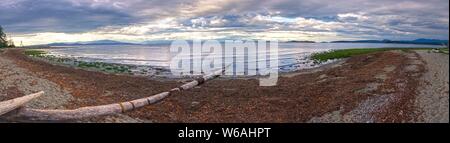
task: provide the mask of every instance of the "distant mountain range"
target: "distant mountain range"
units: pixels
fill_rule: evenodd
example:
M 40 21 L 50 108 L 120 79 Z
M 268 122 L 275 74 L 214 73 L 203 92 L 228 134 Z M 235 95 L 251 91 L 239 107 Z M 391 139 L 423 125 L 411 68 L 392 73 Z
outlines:
M 290 43 L 317 43 L 314 41 L 300 41 L 295 40 L 291 41 L 287 41 Z
M 96 41 L 81 42 L 65 43 L 56 43 L 46 44 L 49 46 L 72 46 L 89 45 L 139 45 L 139 44 L 123 42 L 110 40 L 100 40 Z
M 395 41 L 393 40 L 388 40 L 384 39 L 386 40 L 365 40 L 347 41 L 333 41 L 329 43 L 386 43 L 403 44 L 418 44 L 435 45 L 448 45 L 448 40 L 444 40 L 430 39 L 418 39 L 410 41 L 404 40 Z
M 99 40 L 97 41 L 80 42 L 66 43 L 55 43 L 47 44 L 47 46 L 70 46 L 91 45 L 150 45 L 165 44 L 169 44 L 173 41 L 169 40 L 164 40 L 146 41 L 139 43 L 130 43 L 117 41 L 109 40 Z M 442 44 L 448 45 L 448 40 L 427 39 L 417 39 L 412 41 L 402 40 L 397 41 L 391 40 L 366 40 L 346 41 L 332 41 L 327 43 L 384 43 L 405 44 L 416 44 L 437 45 L 444 45 Z M 317 43 L 314 41 L 289 41 L 287 42 L 300 43 Z

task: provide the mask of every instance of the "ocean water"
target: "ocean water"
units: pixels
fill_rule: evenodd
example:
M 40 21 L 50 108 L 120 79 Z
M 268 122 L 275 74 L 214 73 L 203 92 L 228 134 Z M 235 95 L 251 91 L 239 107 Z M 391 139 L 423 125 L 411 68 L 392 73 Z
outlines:
M 169 69 L 171 58 L 175 56 L 175 53 L 170 53 L 169 49 L 170 45 L 91 45 L 93 46 L 86 45 L 81 46 L 50 49 L 48 51 L 50 55 L 66 58 L 76 58 L 82 60 L 100 62 L 132 65 L 165 68 Z M 285 72 L 316 67 L 321 65 L 316 64 L 308 58 L 314 53 L 323 52 L 336 49 L 363 48 L 406 47 L 410 48 L 413 47 L 438 47 L 440 46 L 405 44 L 392 44 L 370 43 L 279 43 L 278 50 L 278 58 L 272 60 L 278 60 L 278 67 L 271 67 L 274 68 L 278 68 L 281 72 Z M 211 55 L 214 56 L 222 56 L 228 58 L 236 57 L 234 60 L 236 64 L 244 64 L 246 65 L 261 61 L 249 59 L 247 54 L 238 53 L 234 55 Z M 190 59 L 191 55 L 181 55 L 182 59 L 185 60 L 196 61 Z

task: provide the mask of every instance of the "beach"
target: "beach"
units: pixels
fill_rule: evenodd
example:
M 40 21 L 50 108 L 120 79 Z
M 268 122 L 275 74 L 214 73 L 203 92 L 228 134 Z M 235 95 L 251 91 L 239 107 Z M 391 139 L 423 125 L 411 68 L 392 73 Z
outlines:
M 269 87 L 260 87 L 257 79 L 240 79 L 220 78 L 209 82 L 199 87 L 174 94 L 158 103 L 126 113 L 64 122 L 98 122 L 115 123 L 120 122 L 171 123 L 195 123 L 202 122 L 215 123 L 219 122 L 232 123 L 252 122 L 263 123 L 270 122 L 281 123 L 330 122 L 349 123 L 408 122 L 449 122 L 448 115 L 449 110 L 448 105 L 448 72 L 449 58 L 446 54 L 425 51 L 403 50 L 394 50 L 361 55 L 342 60 L 322 67 L 285 73 L 280 76 L 277 86 Z M 5 49 L 0 54 L 0 97 L 1 101 L 10 99 L 45 90 L 45 95 L 25 106 L 41 109 L 73 109 L 87 106 L 102 105 L 127 101 L 149 96 L 166 91 L 179 86 L 190 79 L 183 79 L 163 80 L 139 76 L 111 74 L 95 71 L 90 71 L 66 66 L 56 65 L 39 60 L 33 59 L 23 54 L 24 49 Z M 25 119 L 20 120 L 3 117 L 1 120 L 12 122 L 30 122 Z

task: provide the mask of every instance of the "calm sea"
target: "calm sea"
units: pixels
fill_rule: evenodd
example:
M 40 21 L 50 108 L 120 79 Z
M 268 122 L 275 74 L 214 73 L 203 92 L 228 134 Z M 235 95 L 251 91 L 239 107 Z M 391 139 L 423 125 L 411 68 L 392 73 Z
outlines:
M 92 46 L 80 46 L 54 49 L 50 49 L 49 53 L 56 56 L 70 58 L 76 58 L 84 60 L 100 62 L 146 66 L 152 66 L 166 68 L 170 67 L 170 60 L 174 55 L 169 53 L 169 45 L 98 45 Z M 279 56 L 278 58 L 280 71 L 290 71 L 320 66 L 315 64 L 308 57 L 313 53 L 322 52 L 335 49 L 362 48 L 373 48 L 396 47 L 409 47 L 407 48 L 416 47 L 439 47 L 441 46 L 425 45 L 403 44 L 354 43 L 279 43 Z M 256 60 L 247 60 L 244 54 L 236 54 L 236 63 L 241 63 L 248 64 L 246 63 L 256 62 Z M 225 55 L 225 57 L 232 57 L 232 55 Z M 188 60 L 190 56 L 183 56 Z

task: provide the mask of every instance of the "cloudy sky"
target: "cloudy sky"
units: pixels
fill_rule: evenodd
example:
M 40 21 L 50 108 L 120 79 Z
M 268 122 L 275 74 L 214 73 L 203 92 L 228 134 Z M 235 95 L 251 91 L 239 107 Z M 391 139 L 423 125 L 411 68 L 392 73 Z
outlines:
M 194 39 L 258 39 L 330 41 L 334 40 L 383 39 L 406 40 L 421 38 L 448 39 L 449 35 L 449 0 L 344 0 L 340 1 L 328 0 L 0 0 L 0 24 L 17 44 L 21 41 L 26 45 L 59 42 L 89 41 L 106 39 L 130 42 L 139 42 L 155 40 Z

